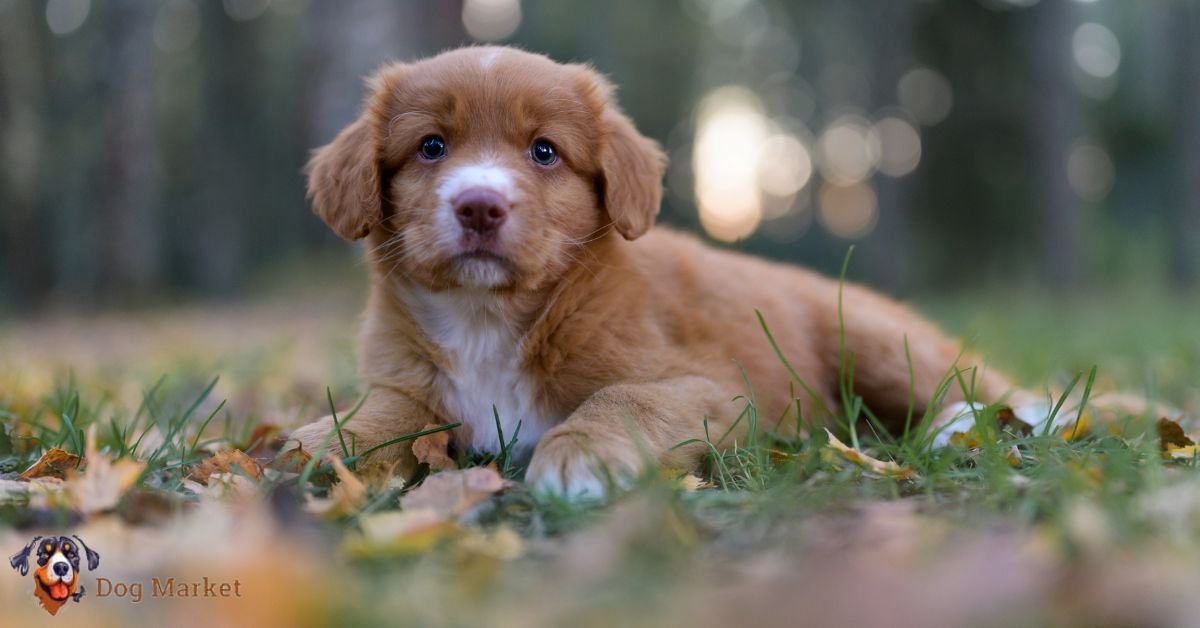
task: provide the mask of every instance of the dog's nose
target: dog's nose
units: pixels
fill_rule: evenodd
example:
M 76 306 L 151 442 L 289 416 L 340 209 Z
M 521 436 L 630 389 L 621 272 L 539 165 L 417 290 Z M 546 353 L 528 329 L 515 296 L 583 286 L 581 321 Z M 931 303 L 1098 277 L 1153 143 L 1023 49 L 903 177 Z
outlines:
M 502 194 L 494 190 L 486 188 L 470 188 L 459 194 L 455 199 L 454 210 L 457 219 L 464 229 L 471 230 L 482 234 L 492 232 L 498 229 L 506 219 L 510 209 L 509 203 Z
M 60 577 L 68 575 L 69 568 L 68 564 L 60 562 L 53 565 L 53 572 Z

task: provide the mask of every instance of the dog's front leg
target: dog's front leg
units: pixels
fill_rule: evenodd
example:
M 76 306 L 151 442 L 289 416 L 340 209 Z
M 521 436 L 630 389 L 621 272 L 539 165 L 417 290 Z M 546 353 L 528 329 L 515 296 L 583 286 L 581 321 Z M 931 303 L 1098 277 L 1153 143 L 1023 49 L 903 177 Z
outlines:
M 367 398 L 353 417 L 339 416 L 341 426 L 341 439 L 336 433 L 332 415 L 296 429 L 290 437 L 298 441 L 306 452 L 315 453 L 324 445 L 327 453 L 341 457 L 364 453 L 392 440 L 418 432 L 427 424 L 436 422 L 431 412 L 423 405 L 395 389 L 375 387 L 368 392 Z M 397 473 L 406 477 L 414 473 L 417 464 L 412 452 L 412 441 L 404 441 L 376 449 L 367 454 L 366 459 L 390 463 L 398 462 Z M 342 442 L 348 451 L 343 450 Z
M 86 591 L 84 585 L 80 584 L 76 592 L 72 595 L 72 599 L 76 602 L 80 602 L 82 597 L 84 597 Z
M 663 463 L 692 467 L 699 459 L 703 446 L 676 447 L 688 439 L 704 439 L 704 421 L 707 416 L 715 426 L 728 425 L 730 395 L 709 379 L 695 376 L 685 376 L 647 383 L 630 383 L 608 386 L 596 392 L 561 424 L 547 431 L 535 449 L 525 479 L 536 488 L 570 497 L 601 497 L 611 485 L 623 485 L 650 466 Z

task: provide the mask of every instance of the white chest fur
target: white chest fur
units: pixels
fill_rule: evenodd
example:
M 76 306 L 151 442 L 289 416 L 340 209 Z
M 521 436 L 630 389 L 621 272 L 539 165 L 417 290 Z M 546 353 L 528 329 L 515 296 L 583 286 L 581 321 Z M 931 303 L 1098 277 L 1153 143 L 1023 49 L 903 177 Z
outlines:
M 438 345 L 450 362 L 450 368 L 439 372 L 434 381 L 435 392 L 447 414 L 444 420 L 459 421 L 471 429 L 471 448 L 478 451 L 498 452 L 501 447 L 495 419 L 497 412 L 505 441 L 511 441 L 520 423 L 517 447 L 519 455 L 528 454 L 552 421 L 542 413 L 535 402 L 533 384 L 522 371 L 520 361 L 519 332 L 497 307 L 491 295 L 481 290 L 457 290 L 434 292 L 403 285 L 398 290 L 429 339 Z

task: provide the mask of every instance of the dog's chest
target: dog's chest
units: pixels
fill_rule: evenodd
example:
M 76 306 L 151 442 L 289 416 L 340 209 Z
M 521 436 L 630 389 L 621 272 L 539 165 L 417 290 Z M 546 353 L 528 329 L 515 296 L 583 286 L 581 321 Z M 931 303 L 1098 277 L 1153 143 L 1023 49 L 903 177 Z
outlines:
M 550 423 L 535 401 L 535 386 L 522 370 L 518 333 L 497 311 L 487 306 L 485 298 L 471 294 L 449 293 L 427 293 L 419 296 L 419 307 L 414 308 L 417 320 L 429 338 L 438 345 L 449 362 L 449 368 L 440 370 L 434 378 L 434 392 L 446 413 L 446 420 L 459 421 L 471 429 L 470 447 L 476 451 L 499 452 L 500 436 L 497 432 L 497 417 L 506 445 L 517 435 L 519 452 L 527 453 Z

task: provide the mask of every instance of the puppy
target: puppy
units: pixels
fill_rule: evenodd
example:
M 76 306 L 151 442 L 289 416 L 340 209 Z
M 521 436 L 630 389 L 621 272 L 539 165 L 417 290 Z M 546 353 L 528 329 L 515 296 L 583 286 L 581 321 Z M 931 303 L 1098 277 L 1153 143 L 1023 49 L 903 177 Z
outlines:
M 99 555 L 88 547 L 77 537 L 71 538 L 66 536 L 44 537 L 34 537 L 31 543 L 10 558 L 10 565 L 23 576 L 27 574 L 29 569 L 28 559 L 36 545 L 36 568 L 34 572 L 34 595 L 46 611 L 53 615 L 70 599 L 78 603 L 86 592 L 80 581 L 80 558 L 79 549 L 83 548 L 86 553 L 88 568 L 93 571 L 99 566 Z
M 505 47 L 470 47 L 417 62 L 385 65 L 370 79 L 363 114 L 311 157 L 307 190 L 317 215 L 344 240 L 364 239 L 372 280 L 361 335 L 361 371 L 370 388 L 364 403 L 342 434 L 360 452 L 435 423 L 460 422 L 451 439 L 460 448 L 496 452 L 501 444 L 496 425 L 529 462 L 526 479 L 536 487 L 572 496 L 603 494 L 611 478 L 628 478 L 653 462 L 693 467 L 705 449 L 676 444 L 726 433 L 742 411 L 750 383 L 760 421 L 797 407 L 807 422 L 821 422 L 840 410 L 839 373 L 843 361 L 853 355 L 853 388 L 873 412 L 891 426 L 902 425 L 909 407 L 923 412 L 948 374 L 980 363 L 907 308 L 857 285 L 844 285 L 840 317 L 838 282 L 807 271 L 713 248 L 688 235 L 652 226 L 659 211 L 666 159 L 657 143 L 641 135 L 615 102 L 613 85 L 592 69 Z M 1012 394 L 1036 402 L 997 373 L 982 369 L 970 374 L 978 400 L 993 402 Z M 294 432 L 303 447 L 343 453 L 329 417 Z M 400 442 L 374 452 L 409 473 L 416 465 L 409 444 Z M 781 365 L 754 312 L 759 310 L 805 389 Z M 964 401 L 957 382 L 944 395 L 949 403 Z M 945 420 L 966 413 L 960 403 Z

